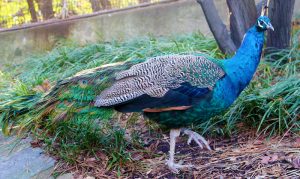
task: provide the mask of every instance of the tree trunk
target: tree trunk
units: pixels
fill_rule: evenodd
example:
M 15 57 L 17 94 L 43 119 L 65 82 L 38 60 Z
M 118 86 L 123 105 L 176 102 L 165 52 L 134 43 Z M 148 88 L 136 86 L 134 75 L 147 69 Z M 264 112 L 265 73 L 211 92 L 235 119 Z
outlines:
M 262 11 L 265 6 L 267 5 L 267 1 L 269 0 L 260 0 L 256 5 L 257 13 L 257 17 L 258 17 L 262 15 Z
M 95 12 L 106 9 L 111 9 L 111 4 L 109 0 L 89 0 L 91 4 L 93 11 L 94 12 Z
M 219 47 L 223 53 L 232 54 L 235 52 L 237 48 L 236 47 L 229 34 L 229 33 L 221 19 L 218 13 L 214 3 L 212 0 L 197 0 L 197 1 L 201 6 L 205 16 L 210 29 L 212 32 L 217 42 Z
M 34 4 L 33 0 L 27 0 L 28 7 L 31 17 L 31 22 L 37 22 L 38 21 L 35 8 L 34 5 Z
M 37 4 L 38 2 L 39 11 L 40 9 L 43 17 L 43 21 L 44 20 L 50 19 L 54 17 L 53 7 L 52 4 L 52 0 L 36 0 Z
M 256 6 L 254 0 L 242 0 L 237 2 L 236 0 L 227 0 L 227 4 L 229 9 L 230 15 L 230 34 L 233 41 L 236 47 L 239 47 L 243 39 L 244 35 L 249 28 L 254 25 L 257 17 L 257 13 Z
M 278 49 L 284 49 L 289 47 L 290 46 L 291 36 L 292 16 L 294 8 L 295 0 L 269 0 L 268 2 L 269 6 L 268 11 L 268 15 L 275 30 L 273 31 L 269 31 L 268 34 L 267 43 L 267 47 L 270 47 Z
M 97 12 L 97 11 L 101 10 L 101 9 L 100 5 L 99 0 L 89 0 L 92 8 L 93 12 Z
M 139 0 L 140 5 L 142 3 L 148 3 L 152 1 L 150 0 Z
M 68 13 L 68 7 L 67 0 L 62 0 L 62 3 L 61 16 L 62 19 L 66 19 L 67 18 L 69 14 Z
M 102 7 L 102 9 L 111 9 L 111 4 L 109 0 L 100 0 L 100 3 Z

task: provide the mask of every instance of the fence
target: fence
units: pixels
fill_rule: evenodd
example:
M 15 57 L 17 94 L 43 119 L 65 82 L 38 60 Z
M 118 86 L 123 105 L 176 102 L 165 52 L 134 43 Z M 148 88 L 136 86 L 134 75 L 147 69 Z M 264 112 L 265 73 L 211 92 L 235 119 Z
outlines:
M 164 0 L 0 0 L 0 29 L 6 28 L 10 28 L 15 26 L 19 26 L 25 24 L 39 22 L 51 19 L 63 19 L 74 16 L 79 15 L 90 14 L 95 12 L 108 10 L 113 9 L 118 9 L 133 6 L 140 4 L 147 3 L 155 3 Z

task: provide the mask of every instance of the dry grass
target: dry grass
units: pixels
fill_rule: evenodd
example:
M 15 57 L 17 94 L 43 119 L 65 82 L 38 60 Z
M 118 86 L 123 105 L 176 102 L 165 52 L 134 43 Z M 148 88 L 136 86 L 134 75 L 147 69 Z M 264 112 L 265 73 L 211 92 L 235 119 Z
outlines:
M 109 160 L 107 156 L 99 151 L 93 154 L 84 154 L 79 156 L 75 165 L 68 165 L 62 161 L 57 164 L 57 172 L 62 173 L 70 172 L 74 173 L 76 178 L 83 178 L 87 176 L 93 176 L 97 178 L 192 178 L 241 178 L 248 177 L 253 178 L 257 177 L 274 178 L 280 177 L 285 178 L 300 178 L 300 136 L 288 132 L 282 137 L 279 136 L 270 138 L 263 136 L 256 136 L 256 130 L 243 129 L 241 125 L 238 133 L 229 139 L 223 137 L 219 138 L 209 138 L 213 151 L 201 150 L 194 142 L 190 146 L 186 144 L 187 139 L 185 136 L 178 138 L 176 149 L 176 160 L 184 162 L 186 164 L 192 164 L 194 167 L 180 172 L 179 174 L 174 174 L 169 170 L 165 164 L 168 154 L 169 146 L 168 142 L 169 140 L 167 131 L 161 131 L 155 126 L 150 129 L 147 121 L 139 119 L 136 125 L 132 126 L 128 121 L 119 119 L 119 123 L 128 129 L 126 131 L 128 137 L 133 133 L 139 133 L 139 140 L 142 140 L 146 145 L 138 150 L 136 148 L 131 150 L 131 161 L 124 165 L 118 170 L 106 170 Z

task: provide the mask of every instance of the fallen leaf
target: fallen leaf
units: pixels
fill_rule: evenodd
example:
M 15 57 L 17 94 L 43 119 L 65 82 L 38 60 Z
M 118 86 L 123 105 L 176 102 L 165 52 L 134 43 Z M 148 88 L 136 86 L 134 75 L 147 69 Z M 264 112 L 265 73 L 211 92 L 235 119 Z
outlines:
M 280 166 L 276 165 L 273 165 L 273 166 L 269 168 L 269 167 L 261 169 L 263 170 L 269 175 L 275 176 L 276 177 L 280 177 L 283 171 L 281 170 L 283 170 Z
M 270 162 L 271 158 L 270 156 L 265 156 L 261 157 L 261 163 L 264 164 L 268 164 Z
M 30 142 L 32 148 L 42 147 L 41 146 L 41 145 L 40 141 L 36 140 Z
M 295 142 L 291 145 L 293 146 L 291 147 L 300 148 L 300 137 L 296 138 Z
M 275 154 L 271 156 L 271 158 L 270 162 L 274 162 L 278 160 L 279 157 L 277 157 L 279 156 Z
M 240 153 L 242 151 L 240 149 L 236 148 L 231 150 L 236 153 Z
M 220 147 L 218 147 L 214 149 L 216 150 L 214 151 L 222 151 L 224 150 Z
M 131 158 L 135 161 L 139 161 L 143 159 L 144 158 L 142 154 L 137 152 L 136 153 L 132 153 Z
M 101 152 L 97 152 L 97 158 L 98 158 L 103 161 L 109 160 L 107 159 L 107 155 L 105 155 L 105 154 Z
M 284 137 L 288 137 L 291 136 L 291 133 L 287 132 L 284 134 Z
M 159 143 L 159 141 L 155 141 L 157 142 L 153 142 L 148 148 L 147 147 L 148 151 L 152 152 L 157 150 Z
M 262 145 L 263 143 L 263 141 L 261 140 L 257 140 L 253 142 L 253 145 Z
M 229 160 L 232 161 L 236 161 L 236 157 L 229 157 Z
M 94 158 L 90 158 L 86 159 L 86 162 L 92 162 L 96 161 L 96 158 L 92 157 Z
M 300 169 L 300 157 L 297 157 L 293 159 L 292 162 L 294 168 Z

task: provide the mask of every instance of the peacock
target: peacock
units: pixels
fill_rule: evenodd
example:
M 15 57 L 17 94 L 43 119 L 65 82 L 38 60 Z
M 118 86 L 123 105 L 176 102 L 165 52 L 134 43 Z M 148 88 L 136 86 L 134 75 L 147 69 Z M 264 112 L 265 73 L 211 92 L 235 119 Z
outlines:
M 114 78 L 110 86 L 106 88 L 96 97 L 94 105 L 101 108 L 113 108 L 118 111 L 123 113 L 132 112 L 141 112 L 151 120 L 170 128 L 170 145 L 169 158 L 166 163 L 172 172 L 177 172 L 182 168 L 191 166 L 189 165 L 183 165 L 174 162 L 176 139 L 182 133 L 188 135 L 188 145 L 192 141 L 196 142 L 200 148 L 206 148 L 211 151 L 209 144 L 203 136 L 191 130 L 186 128 L 192 124 L 199 124 L 220 113 L 227 109 L 237 99 L 239 95 L 247 86 L 251 80 L 259 64 L 264 42 L 264 32 L 268 29 L 274 30 L 269 18 L 265 16 L 260 16 L 257 20 L 256 24 L 247 31 L 240 47 L 232 58 L 223 60 L 215 59 L 205 55 L 174 55 L 160 56 L 148 59 L 144 62 L 136 64 L 125 70 L 112 74 Z
M 200 124 L 228 109 L 250 82 L 259 64 L 264 42 L 264 32 L 269 29 L 274 30 L 268 16 L 260 16 L 254 25 L 247 32 L 240 47 L 232 58 L 226 59 L 215 59 L 204 54 L 191 54 L 159 56 L 147 59 L 132 59 L 128 61 L 110 64 L 82 71 L 71 77 L 57 82 L 44 96 L 29 96 L 18 100 L 30 102 L 30 107 L 20 108 L 19 103 L 13 106 L 18 109 L 17 113 L 9 107 L 0 110 L 2 122 L 6 128 L 15 129 L 14 125 L 18 124 L 17 120 L 11 120 L 11 116 L 23 120 L 27 125 L 31 125 L 30 121 L 36 122 L 38 127 L 48 126 L 42 121 L 48 121 L 52 124 L 61 121 L 70 121 L 78 119 L 82 121 L 89 119 L 96 120 L 108 120 L 115 116 L 117 111 L 125 113 L 130 112 L 140 112 L 149 119 L 170 128 L 170 146 L 169 157 L 166 163 L 170 170 L 176 173 L 183 168 L 192 166 L 174 162 L 176 139 L 182 133 L 188 136 L 188 144 L 194 141 L 202 148 L 211 149 L 204 137 L 188 128 L 191 124 Z M 4 129 L 3 133 L 9 133 L 9 129 Z

